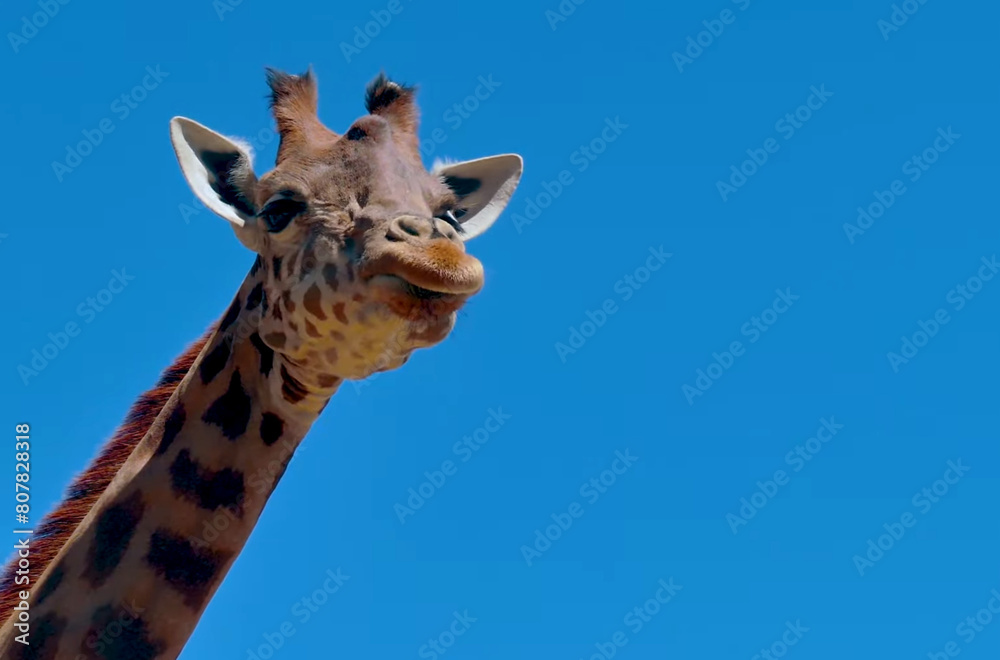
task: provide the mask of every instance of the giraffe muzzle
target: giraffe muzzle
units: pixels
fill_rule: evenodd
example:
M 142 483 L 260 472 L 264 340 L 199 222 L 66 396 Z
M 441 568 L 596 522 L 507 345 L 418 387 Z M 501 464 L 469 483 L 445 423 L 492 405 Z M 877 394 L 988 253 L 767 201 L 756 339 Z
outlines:
M 444 221 L 404 216 L 393 221 L 386 233 L 386 239 L 371 247 L 361 268 L 361 278 L 368 280 L 379 275 L 394 276 L 412 287 L 411 293 L 418 297 L 434 297 L 428 294 L 449 294 L 470 296 L 480 292 L 484 282 L 484 271 L 481 261 L 466 253 L 464 244 L 456 231 Z

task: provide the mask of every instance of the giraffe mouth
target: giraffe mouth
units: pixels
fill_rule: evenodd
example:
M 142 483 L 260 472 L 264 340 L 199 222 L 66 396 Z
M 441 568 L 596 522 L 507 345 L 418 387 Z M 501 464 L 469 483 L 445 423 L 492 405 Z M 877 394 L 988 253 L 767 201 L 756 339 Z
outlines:
M 456 294 L 433 290 L 418 286 L 400 276 L 392 274 L 379 274 L 369 278 L 368 283 L 372 290 L 375 298 L 388 306 L 391 311 L 397 315 L 410 320 L 426 320 L 449 315 L 462 307 L 468 298 L 468 294 Z
M 447 293 L 424 288 L 413 284 L 404 279 L 397 276 L 389 276 L 398 278 L 402 283 L 403 290 L 408 294 L 418 299 L 427 300 L 431 300 L 440 299 L 452 294 Z
M 439 239 L 430 242 L 419 250 L 407 245 L 388 242 L 369 253 L 359 269 L 362 279 L 369 280 L 382 276 L 394 277 L 406 284 L 406 292 L 419 299 L 434 299 L 451 295 L 471 296 L 481 291 L 484 279 L 483 268 L 479 260 L 464 252 L 464 248 L 448 240 Z

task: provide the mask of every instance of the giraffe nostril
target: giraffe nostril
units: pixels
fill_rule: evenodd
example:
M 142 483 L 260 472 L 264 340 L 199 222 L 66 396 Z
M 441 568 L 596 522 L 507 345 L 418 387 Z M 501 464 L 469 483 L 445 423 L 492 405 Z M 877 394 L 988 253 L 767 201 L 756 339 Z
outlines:
M 415 220 L 410 218 L 401 218 L 398 223 L 399 228 L 406 233 L 412 236 L 419 237 L 421 234 L 420 228 Z
M 432 221 L 435 234 L 439 234 L 452 241 L 461 242 L 458 231 L 448 222 L 440 219 L 435 218 Z
M 444 239 L 454 242 L 461 243 L 460 233 L 447 222 L 439 218 L 428 218 L 408 215 L 396 218 L 390 224 L 386 233 L 386 238 L 393 242 L 414 242 L 413 239 L 418 239 L 415 243 Z
M 391 222 L 386 232 L 386 236 L 388 240 L 397 242 L 404 241 L 409 241 L 415 238 L 428 238 L 432 232 L 432 227 L 428 224 L 426 220 L 412 216 L 403 216 L 395 219 Z

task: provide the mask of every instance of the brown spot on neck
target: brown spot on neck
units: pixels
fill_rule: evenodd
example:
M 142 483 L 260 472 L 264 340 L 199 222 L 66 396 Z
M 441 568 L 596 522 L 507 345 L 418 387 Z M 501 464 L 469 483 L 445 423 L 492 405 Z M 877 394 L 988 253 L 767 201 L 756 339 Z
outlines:
M 116 606 L 108 603 L 95 611 L 88 631 L 82 641 L 76 660 L 81 657 L 90 660 L 154 660 L 166 647 L 166 643 L 153 638 L 149 631 L 147 622 L 128 604 Z
M 233 554 L 217 550 L 195 548 L 190 541 L 180 535 L 165 529 L 158 529 L 151 537 L 146 562 L 166 583 L 181 594 L 187 606 L 195 610 L 201 610 L 209 594 L 220 578 L 223 567 L 233 558 Z
M 82 575 L 94 589 L 101 586 L 118 566 L 130 543 L 146 507 L 141 493 L 137 491 L 125 499 L 110 506 L 97 517 L 96 524 L 96 531 L 87 558 L 88 564 Z
M 67 620 L 50 613 L 36 620 L 28 637 L 28 645 L 17 643 L 13 645 L 16 649 L 11 660 L 59 660 L 58 649 L 62 635 L 67 625 Z

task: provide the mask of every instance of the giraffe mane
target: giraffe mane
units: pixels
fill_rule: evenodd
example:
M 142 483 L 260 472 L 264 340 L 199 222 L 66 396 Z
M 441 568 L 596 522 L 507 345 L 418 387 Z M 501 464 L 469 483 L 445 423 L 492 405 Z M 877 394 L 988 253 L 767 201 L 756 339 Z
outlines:
M 189 346 L 163 373 L 155 386 L 141 395 L 131 407 L 123 423 L 90 464 L 70 485 L 62 502 L 37 525 L 31 540 L 31 560 L 28 585 L 17 585 L 14 581 L 18 559 L 16 555 L 0 573 L 0 625 L 9 618 L 19 600 L 18 591 L 34 589 L 40 577 L 116 475 L 122 464 L 128 459 L 191 367 L 215 329 L 214 324 L 204 335 Z

